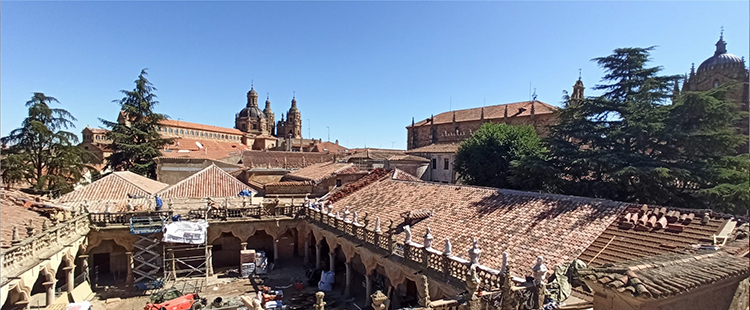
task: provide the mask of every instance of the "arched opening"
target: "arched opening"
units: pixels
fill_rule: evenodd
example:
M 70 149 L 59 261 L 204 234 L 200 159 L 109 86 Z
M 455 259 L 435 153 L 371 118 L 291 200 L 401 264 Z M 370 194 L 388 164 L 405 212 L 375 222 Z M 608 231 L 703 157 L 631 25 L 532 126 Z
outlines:
M 54 280 L 48 273 L 46 269 L 41 269 L 33 286 L 30 295 L 30 309 L 42 309 L 46 307 L 46 297 L 47 287 L 43 284 Z
M 269 262 L 273 262 L 274 252 L 273 253 L 274 247 L 274 241 L 273 237 L 261 229 L 260 231 L 256 231 L 254 235 L 250 236 L 247 240 L 247 248 L 251 250 L 255 250 L 257 252 L 263 252 L 268 259 Z
M 220 272 L 216 269 L 225 268 L 240 268 L 240 258 L 241 242 L 239 238 L 234 236 L 231 232 L 223 232 L 220 237 L 212 242 L 212 260 L 215 274 Z
M 29 302 L 27 294 L 21 291 L 20 285 L 16 285 L 12 290 L 9 290 L 8 295 L 5 302 L 2 306 L 1 310 L 19 310 L 24 309 Z
M 104 240 L 99 245 L 94 248 L 90 249 L 89 253 L 90 279 L 93 285 L 100 286 L 109 285 L 113 285 L 126 280 L 128 267 L 127 250 L 123 246 L 119 245 L 113 240 Z
M 277 256 L 281 259 L 291 259 L 298 256 L 297 243 L 297 237 L 296 239 L 297 230 L 293 228 L 286 231 L 279 236 L 277 243 L 277 249 L 279 252 Z M 273 258 L 275 253 L 271 253 L 270 258 Z

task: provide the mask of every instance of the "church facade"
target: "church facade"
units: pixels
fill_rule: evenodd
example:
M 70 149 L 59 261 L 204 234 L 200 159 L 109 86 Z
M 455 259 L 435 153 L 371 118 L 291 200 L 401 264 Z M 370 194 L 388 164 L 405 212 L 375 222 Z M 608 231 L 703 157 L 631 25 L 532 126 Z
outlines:
M 275 116 L 271 108 L 270 98 L 266 98 L 265 107 L 262 111 L 258 104 L 258 94 L 252 86 L 251 89 L 247 94 L 247 104 L 235 117 L 235 128 L 258 139 L 275 137 L 283 139 L 287 138 L 302 139 L 302 117 L 297 105 L 296 97 L 293 97 L 290 108 L 285 118 L 283 113 L 279 122 L 275 122 Z

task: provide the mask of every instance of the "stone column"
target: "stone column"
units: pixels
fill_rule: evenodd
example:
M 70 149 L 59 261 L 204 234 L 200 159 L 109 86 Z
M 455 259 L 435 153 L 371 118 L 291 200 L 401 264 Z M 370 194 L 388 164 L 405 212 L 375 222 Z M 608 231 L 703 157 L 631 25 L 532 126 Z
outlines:
M 305 263 L 309 263 L 309 239 L 307 238 L 305 238 L 304 245 L 304 250 L 303 248 L 304 256 L 304 261 Z
M 348 298 L 350 297 L 351 289 L 351 281 L 352 277 L 351 266 L 351 262 L 347 261 L 345 264 L 346 269 L 345 274 L 345 288 L 344 295 L 347 299 Z
M 371 300 L 371 295 L 373 294 L 372 289 L 372 277 L 374 273 L 374 271 L 367 271 L 365 275 L 365 280 L 366 296 L 365 305 L 370 304 Z
M 128 286 L 132 285 L 134 280 L 133 275 L 133 269 L 134 265 L 133 254 L 132 252 L 126 252 L 127 268 L 126 285 Z
M 75 265 L 70 264 L 72 265 L 63 268 L 66 272 L 66 290 L 69 295 L 72 294 L 75 284 L 75 275 L 74 277 Z
M 55 281 L 51 281 L 49 282 L 44 282 L 43 284 L 46 288 L 46 306 L 49 306 L 53 304 L 55 299 Z
M 206 248 L 206 272 L 207 276 L 211 276 L 214 274 L 212 260 L 212 245 L 207 245 Z
M 274 257 L 274 263 L 277 264 L 278 264 L 279 254 L 278 245 L 279 241 L 280 240 L 275 238 L 273 243 Z
M 321 268 L 321 263 L 322 249 L 322 245 L 320 241 L 316 243 L 316 262 L 315 264 L 316 268 Z
M 329 271 L 334 271 L 335 269 L 335 252 L 329 252 Z
M 85 276 L 84 276 L 87 281 L 91 284 L 90 277 L 89 279 L 89 274 L 88 255 L 81 255 L 79 256 L 81 269 Z
M 247 250 L 247 244 L 249 243 L 245 242 L 241 242 L 241 250 Z

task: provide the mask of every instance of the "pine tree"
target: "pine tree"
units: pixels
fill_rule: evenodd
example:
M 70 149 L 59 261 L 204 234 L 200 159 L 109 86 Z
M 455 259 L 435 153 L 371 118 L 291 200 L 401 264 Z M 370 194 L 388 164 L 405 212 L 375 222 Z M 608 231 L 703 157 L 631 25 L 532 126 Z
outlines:
M 146 69 L 143 69 L 135 82 L 136 86 L 132 91 L 120 90 L 125 96 L 121 99 L 112 101 L 121 105 L 120 116 L 116 122 L 101 120 L 111 130 L 106 135 L 112 142 L 112 155 L 107 158 L 107 165 L 116 171 L 125 170 L 156 179 L 155 171 L 156 165 L 153 159 L 161 155 L 161 149 L 173 140 L 161 138 L 159 131 L 159 122 L 168 118 L 165 114 L 154 113 L 153 108 L 158 104 L 155 93 L 156 89 L 146 78 Z
M 2 177 L 7 186 L 19 182 L 25 182 L 31 185 L 36 192 L 50 195 L 55 197 L 73 190 L 75 184 L 81 180 L 85 172 L 90 172 L 96 170 L 89 165 L 97 162 L 96 157 L 82 150 L 74 145 L 78 139 L 76 135 L 66 129 L 75 127 L 73 123 L 76 119 L 65 109 L 49 107 L 54 103 L 60 103 L 56 98 L 40 93 L 34 93 L 31 99 L 25 104 L 28 108 L 28 116 L 22 123 L 22 127 L 12 130 L 9 135 L 0 139 L 5 147 L 2 165 Z

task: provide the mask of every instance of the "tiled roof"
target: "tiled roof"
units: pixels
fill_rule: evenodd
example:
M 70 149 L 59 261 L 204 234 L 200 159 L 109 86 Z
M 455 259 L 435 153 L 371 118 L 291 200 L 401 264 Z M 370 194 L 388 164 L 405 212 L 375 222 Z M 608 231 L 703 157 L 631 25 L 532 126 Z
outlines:
M 87 126 L 85 129 L 87 129 L 93 133 L 96 133 L 105 134 L 109 132 L 109 130 L 100 128 L 95 128 Z
M 382 160 L 386 160 L 394 156 L 405 155 L 405 150 L 376 149 L 357 149 L 346 159 L 363 159 Z
M 175 127 L 182 128 L 193 129 L 205 131 L 218 132 L 236 135 L 244 135 L 245 133 L 237 129 L 231 128 L 221 127 L 188 122 L 175 120 L 164 120 L 159 122 L 160 125 L 165 126 Z
M 394 169 L 393 173 L 392 178 L 398 180 L 410 181 L 414 181 L 421 182 L 422 180 L 413 175 L 406 172 L 400 169 Z
M 409 161 L 426 162 L 430 162 L 430 160 L 426 158 L 420 156 L 410 155 L 394 155 L 387 159 L 390 161 Z
M 60 203 L 90 201 L 109 200 L 124 200 L 128 199 L 128 195 L 141 196 L 150 196 L 169 185 L 136 174 L 128 171 L 121 171 L 111 173 L 104 177 L 90 184 L 59 197 L 56 202 Z
M 586 263 L 594 266 L 606 263 L 615 263 L 638 258 L 663 254 L 681 252 L 695 244 L 712 244 L 712 234 L 718 234 L 727 220 L 717 217 L 710 217 L 708 223 L 702 225 L 701 220 L 706 210 L 693 210 L 666 208 L 661 207 L 633 206 L 622 211 L 617 220 L 612 222 L 602 234 L 583 252 L 579 258 Z M 645 214 L 645 222 L 641 222 Z
M 306 167 L 313 164 L 331 162 L 334 160 L 335 155 L 328 153 L 302 152 L 259 151 L 244 151 L 242 154 L 242 162 L 245 167 L 254 168 L 274 168 L 297 169 Z
M 48 218 L 41 213 L 31 210 L 32 203 L 38 199 L 42 201 L 40 197 L 31 195 L 12 189 L 11 190 L 3 189 L 0 193 L 0 215 L 2 219 L 0 222 L 0 247 L 5 248 L 11 246 L 12 234 L 13 226 L 17 227 L 18 237 L 21 239 L 28 237 L 26 229 L 30 222 L 36 233 L 42 232 L 42 222 Z M 46 223 L 51 227 L 51 222 Z
M 408 149 L 407 154 L 424 153 L 457 153 L 460 144 L 431 144 L 426 146 L 409 150 Z
M 538 255 L 544 255 L 546 264 L 550 268 L 578 257 L 618 216 L 628 204 L 619 202 L 588 198 L 526 192 L 489 188 L 394 180 L 390 178 L 382 178 L 361 188 L 342 198 L 335 197 L 334 208 L 340 210 L 347 206 L 361 214 L 369 213 L 369 218 L 380 217 L 385 230 L 390 219 L 396 226 L 404 223 L 402 212 L 430 209 L 433 216 L 412 226 L 413 240 L 420 243 L 428 224 L 437 244 L 441 244 L 442 240 L 449 238 L 453 246 L 453 254 L 466 258 L 472 245 L 472 238 L 478 238 L 482 255 L 480 261 L 486 266 L 497 269 L 501 268 L 502 252 L 508 251 L 514 270 L 532 268 Z M 403 235 L 396 239 L 403 242 Z
M 354 164 L 346 163 L 331 163 L 322 163 L 309 166 L 295 171 L 285 176 L 282 180 L 290 179 L 291 180 L 307 180 L 315 182 L 325 179 L 337 173 L 354 172 L 358 170 Z
M 160 191 L 158 195 L 163 198 L 193 198 L 216 197 L 230 197 L 237 196 L 242 190 L 249 189 L 249 187 L 216 165 L 213 164 L 179 182 Z
M 369 174 L 361 178 L 342 187 L 334 189 L 327 200 L 328 202 L 333 203 L 373 183 L 383 179 L 391 176 L 392 171 L 381 168 L 376 168 L 369 172 Z
M 749 270 L 749 263 L 747 258 L 742 258 L 719 252 L 707 254 L 671 254 L 651 257 L 614 264 L 608 264 L 601 267 L 588 269 L 581 272 L 583 278 L 620 292 L 643 298 L 662 298 L 681 294 L 724 279 L 741 276 L 747 278 Z
M 251 149 L 251 147 L 244 145 L 238 141 L 231 142 L 229 141 L 219 141 L 208 139 L 201 139 L 179 138 L 172 144 L 165 147 L 161 152 L 163 157 L 178 158 L 206 158 L 216 160 L 222 160 L 233 157 L 239 158 L 243 152 Z M 196 142 L 200 143 L 202 148 L 198 147 Z
M 484 110 L 484 120 L 503 119 L 507 106 L 507 111 L 508 117 L 516 117 L 531 116 L 532 101 L 520 102 L 497 105 L 475 108 L 445 112 L 439 114 L 434 116 L 434 124 L 438 124 L 453 123 L 454 114 L 456 122 L 471 121 L 481 120 L 482 110 Z M 540 101 L 534 101 L 534 110 L 536 115 L 549 114 L 554 113 L 558 108 Z M 414 124 L 415 127 L 432 125 L 428 118 Z M 411 128 L 411 125 L 406 127 Z
M 347 153 L 349 150 L 346 148 L 335 143 L 329 142 L 319 142 L 314 144 L 313 149 L 312 147 L 311 152 L 320 152 L 341 153 Z
M 278 181 L 280 182 L 276 182 L 265 184 L 266 187 L 272 187 L 279 186 L 277 187 L 284 186 L 304 186 L 313 185 L 315 184 L 311 181 Z

